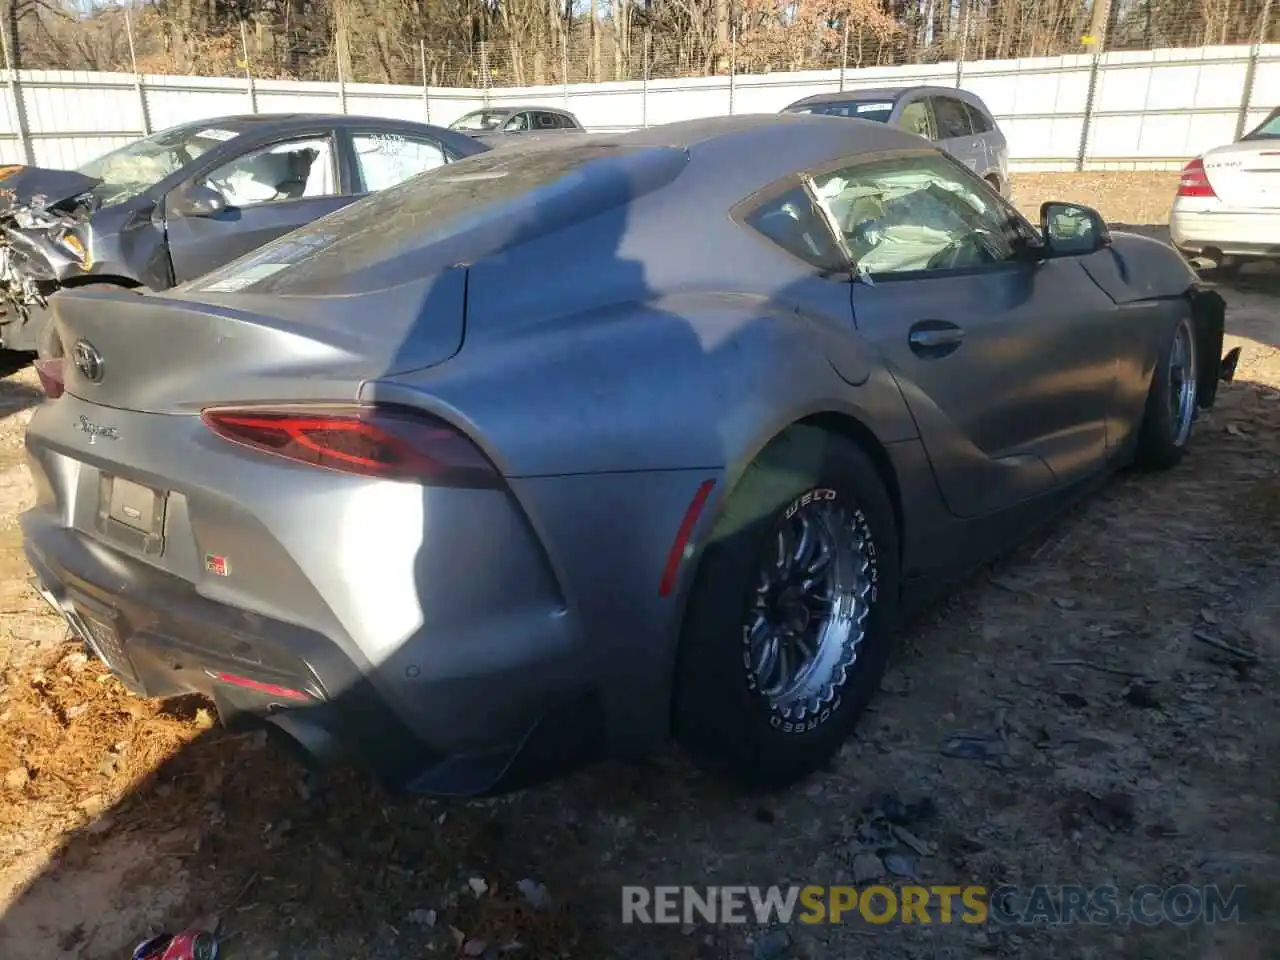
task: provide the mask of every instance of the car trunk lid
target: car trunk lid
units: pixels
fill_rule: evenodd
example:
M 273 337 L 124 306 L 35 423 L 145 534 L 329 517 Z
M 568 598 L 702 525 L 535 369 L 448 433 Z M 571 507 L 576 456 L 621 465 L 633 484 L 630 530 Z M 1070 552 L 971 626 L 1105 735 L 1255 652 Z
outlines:
M 62 369 L 66 392 L 104 406 L 150 413 L 197 414 L 205 406 L 221 403 L 284 401 L 288 402 L 353 401 L 364 379 L 436 365 L 452 357 L 462 347 L 467 268 L 450 268 L 432 277 L 388 289 L 349 296 L 270 296 L 246 294 L 201 294 L 197 300 L 168 295 L 139 295 L 128 291 L 68 290 L 53 296 L 51 303 L 67 357 Z
M 1204 155 L 1203 160 L 1206 175 L 1214 191 L 1223 203 L 1234 208 L 1280 209 L 1280 138 L 1254 141 L 1242 141 L 1212 150 Z

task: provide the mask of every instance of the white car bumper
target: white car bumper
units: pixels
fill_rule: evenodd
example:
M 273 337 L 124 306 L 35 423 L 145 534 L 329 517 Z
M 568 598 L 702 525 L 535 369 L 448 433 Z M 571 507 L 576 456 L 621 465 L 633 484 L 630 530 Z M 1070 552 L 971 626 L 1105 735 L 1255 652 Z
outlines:
M 1216 200 L 1175 200 L 1170 215 L 1170 231 L 1173 244 L 1185 253 L 1194 254 L 1212 251 L 1227 257 L 1280 259 L 1280 209 L 1231 209 Z

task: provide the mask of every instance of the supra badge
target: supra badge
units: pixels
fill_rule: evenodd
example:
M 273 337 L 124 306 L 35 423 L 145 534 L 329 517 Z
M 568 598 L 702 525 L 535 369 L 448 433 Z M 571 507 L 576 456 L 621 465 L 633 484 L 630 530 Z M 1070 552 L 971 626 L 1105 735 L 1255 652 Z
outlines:
M 79 416 L 78 429 L 89 436 L 88 444 L 94 444 L 99 437 L 106 439 L 115 440 L 119 439 L 119 434 L 116 428 L 93 423 L 84 415 Z
M 217 576 L 225 577 L 229 576 L 231 569 L 230 563 L 228 559 L 221 556 L 210 554 L 205 554 L 204 559 L 205 568 L 207 572 Z

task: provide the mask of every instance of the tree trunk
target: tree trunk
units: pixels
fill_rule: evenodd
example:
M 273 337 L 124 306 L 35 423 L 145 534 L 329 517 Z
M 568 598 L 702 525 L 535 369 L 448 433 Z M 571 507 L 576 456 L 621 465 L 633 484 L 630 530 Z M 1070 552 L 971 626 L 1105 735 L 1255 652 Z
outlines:
M 591 0 L 590 11 L 590 71 L 589 80 L 593 82 L 599 82 L 601 78 L 601 26 L 598 7 L 599 0 Z
M 9 62 L 7 66 L 16 71 L 24 69 L 21 46 L 19 36 L 19 21 L 20 15 L 17 4 L 20 0 L 5 0 L 5 40 Z
M 1089 31 L 1089 35 L 1095 39 L 1096 43 L 1095 49 L 1100 51 L 1105 49 L 1106 36 L 1110 18 L 1112 0 L 1092 0 L 1092 6 Z
M 711 74 L 718 75 L 727 63 L 730 40 L 730 13 L 729 0 L 714 0 L 714 12 L 715 20 L 714 24 L 715 34 Z
M 352 79 L 351 40 L 351 26 L 352 12 L 350 8 L 350 0 L 333 0 L 333 27 L 335 64 L 339 78 L 350 83 Z

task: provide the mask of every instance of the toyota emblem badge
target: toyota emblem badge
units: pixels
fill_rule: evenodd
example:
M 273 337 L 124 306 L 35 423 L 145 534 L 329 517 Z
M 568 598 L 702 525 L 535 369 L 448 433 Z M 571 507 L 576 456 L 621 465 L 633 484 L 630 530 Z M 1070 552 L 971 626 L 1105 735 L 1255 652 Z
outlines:
M 92 383 L 99 383 L 103 377 L 104 360 L 98 350 L 88 340 L 80 339 L 75 344 L 73 350 L 73 359 L 76 366 L 83 376 Z

